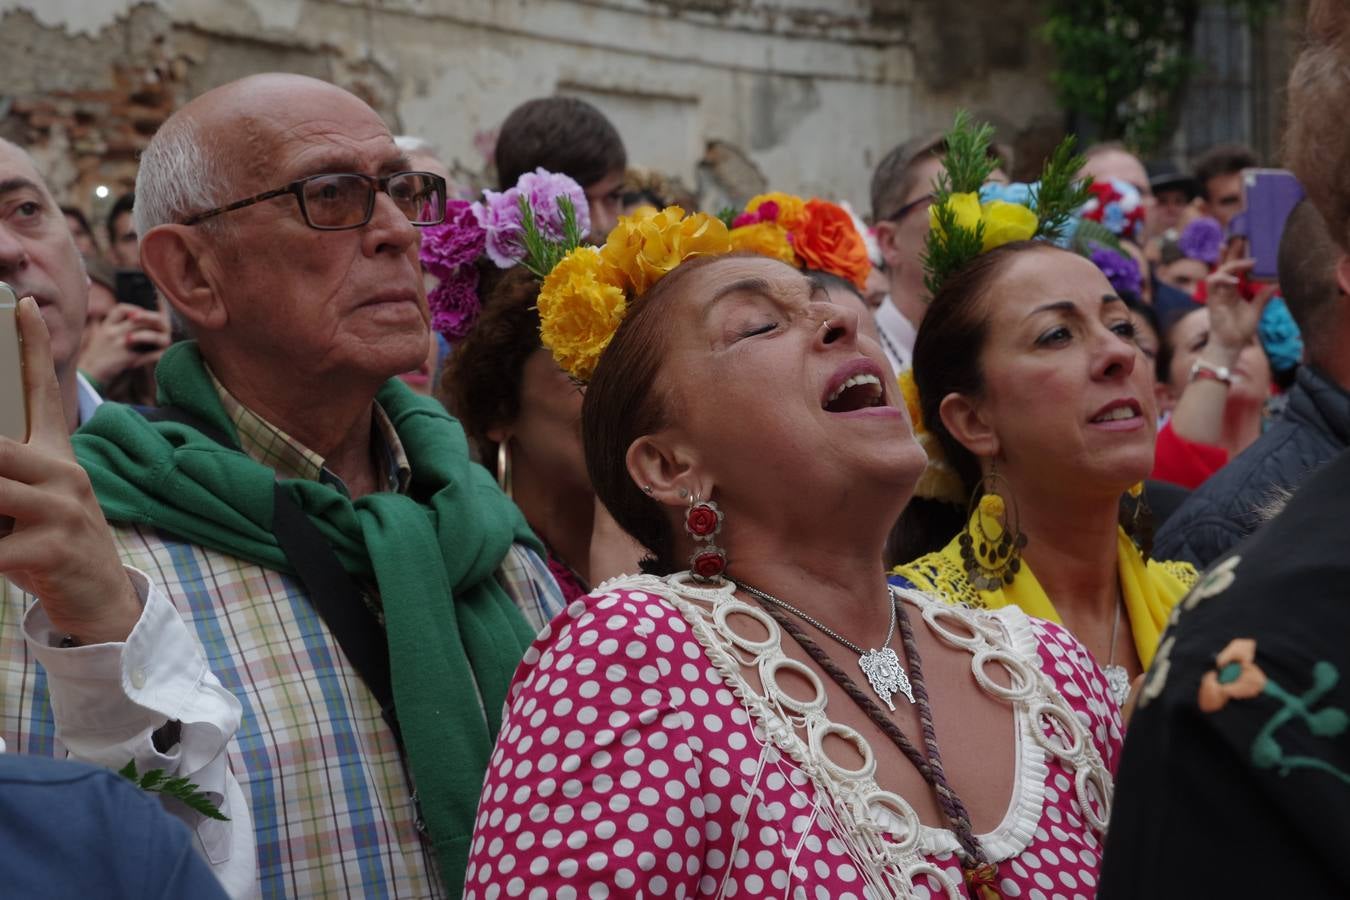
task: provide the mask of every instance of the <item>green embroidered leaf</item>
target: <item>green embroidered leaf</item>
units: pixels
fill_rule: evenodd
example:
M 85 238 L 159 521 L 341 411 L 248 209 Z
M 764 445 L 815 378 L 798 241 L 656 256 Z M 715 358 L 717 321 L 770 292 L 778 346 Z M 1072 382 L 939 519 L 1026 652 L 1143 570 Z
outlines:
M 153 769 L 141 775 L 137 774 L 134 759 L 118 770 L 118 774 L 132 782 L 147 793 L 155 793 L 176 798 L 195 811 L 206 817 L 220 821 L 231 821 L 220 810 L 207 794 L 198 790 L 198 785 L 181 776 L 169 778 L 163 769 Z
M 1310 715 L 1307 720 L 1309 728 L 1313 735 L 1325 738 L 1336 737 L 1343 733 L 1350 722 L 1350 717 L 1342 710 L 1338 708 L 1326 708 Z

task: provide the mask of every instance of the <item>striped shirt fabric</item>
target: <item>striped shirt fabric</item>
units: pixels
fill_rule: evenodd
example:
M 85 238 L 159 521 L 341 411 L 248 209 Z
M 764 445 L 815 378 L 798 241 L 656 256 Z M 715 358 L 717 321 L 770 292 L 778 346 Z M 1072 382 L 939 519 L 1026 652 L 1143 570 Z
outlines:
M 307 598 L 299 579 L 141 527 L 116 527 L 113 533 L 124 563 L 143 571 L 172 601 L 201 646 L 211 670 L 243 706 L 242 721 L 228 750 L 229 764 L 252 810 L 258 857 L 259 891 L 263 897 L 324 897 L 418 898 L 446 896 L 429 845 L 419 836 L 411 786 L 393 736 L 372 696 Z M 44 673 L 32 661 L 16 624 L 28 599 L 9 589 L 0 618 L 0 673 L 8 689 L 0 704 L 0 733 L 10 740 L 10 752 L 57 754 Z M 240 404 L 217 384 L 246 454 L 276 469 L 279 477 L 304 477 L 341 485 L 319 457 Z M 534 627 L 540 627 L 563 608 L 562 597 L 544 562 L 529 549 L 516 544 L 502 564 L 497 577 Z M 410 476 L 406 456 L 386 415 L 376 406 L 374 443 L 386 466 L 390 489 L 405 490 Z

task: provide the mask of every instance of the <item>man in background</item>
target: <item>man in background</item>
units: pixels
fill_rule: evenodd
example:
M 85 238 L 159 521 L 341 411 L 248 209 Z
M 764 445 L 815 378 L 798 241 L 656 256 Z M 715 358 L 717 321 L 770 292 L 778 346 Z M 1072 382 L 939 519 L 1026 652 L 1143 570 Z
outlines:
M 627 153 L 620 135 L 606 116 L 592 104 L 577 98 L 556 96 L 530 100 L 517 107 L 509 114 L 499 130 L 494 156 L 499 190 L 513 188 L 521 175 L 541 167 L 550 172 L 568 175 L 582 187 L 588 202 L 591 226 L 589 238 L 593 243 L 603 243 L 621 215 Z

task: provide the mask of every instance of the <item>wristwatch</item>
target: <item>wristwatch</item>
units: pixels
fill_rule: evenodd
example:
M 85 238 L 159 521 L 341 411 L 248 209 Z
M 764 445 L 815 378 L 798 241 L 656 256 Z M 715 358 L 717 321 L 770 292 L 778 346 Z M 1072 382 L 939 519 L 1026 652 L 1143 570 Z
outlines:
M 1233 378 L 1231 370 L 1226 366 L 1216 366 L 1201 359 L 1197 359 L 1192 365 L 1189 375 L 1189 382 L 1205 379 L 1217 381 L 1228 387 L 1232 386 Z

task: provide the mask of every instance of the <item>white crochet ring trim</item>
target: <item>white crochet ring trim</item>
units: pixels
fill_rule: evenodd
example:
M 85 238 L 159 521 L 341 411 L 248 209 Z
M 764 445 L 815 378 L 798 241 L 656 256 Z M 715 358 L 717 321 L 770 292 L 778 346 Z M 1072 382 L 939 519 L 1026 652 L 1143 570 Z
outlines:
M 926 875 L 940 882 L 949 898 L 965 896 L 949 876 L 924 858 L 956 851 L 960 845 L 951 830 L 924 826 L 905 798 L 880 788 L 875 779 L 876 760 L 869 743 L 855 730 L 827 717 L 825 688 L 816 671 L 783 652 L 781 628 L 762 608 L 738 600 L 731 585 L 697 586 L 682 574 L 663 579 L 645 575 L 607 581 L 598 590 L 639 589 L 663 597 L 684 616 L 717 671 L 752 716 L 768 744 L 790 758 L 815 785 L 824 802 L 817 802 L 817 812 L 855 858 L 858 868 L 882 897 L 910 897 L 917 879 Z M 992 611 L 951 607 L 915 591 L 895 589 L 894 593 L 916 608 L 940 641 L 972 654 L 972 675 L 988 694 L 1013 705 L 1017 744 L 1013 795 L 1003 821 L 992 831 L 978 837 L 993 862 L 1020 855 L 1032 841 L 1043 814 L 1048 753 L 1057 757 L 1075 774 L 1076 793 L 1090 827 L 1104 835 L 1111 802 L 1111 778 L 1085 728 L 1040 667 L 1036 634 L 1027 617 L 1015 608 Z M 854 744 L 865 762 L 855 771 L 841 767 L 825 754 L 822 742 L 830 734 Z M 778 687 L 778 674 L 790 670 L 813 687 L 813 696 L 803 700 Z M 751 618 L 764 629 L 767 637 L 752 641 L 733 629 L 727 619 L 735 614 Z M 988 665 L 1001 665 L 1010 673 L 1008 688 L 993 682 L 984 671 Z M 742 667 L 757 669 L 765 691 L 761 694 L 743 676 Z M 1042 722 L 1051 725 L 1055 736 L 1045 736 Z M 761 753 L 761 770 L 768 761 Z

